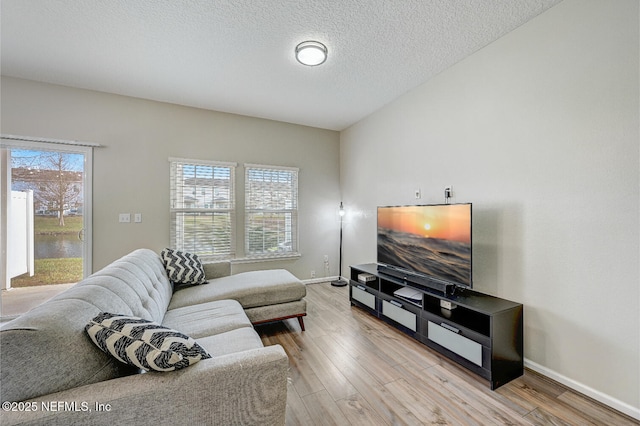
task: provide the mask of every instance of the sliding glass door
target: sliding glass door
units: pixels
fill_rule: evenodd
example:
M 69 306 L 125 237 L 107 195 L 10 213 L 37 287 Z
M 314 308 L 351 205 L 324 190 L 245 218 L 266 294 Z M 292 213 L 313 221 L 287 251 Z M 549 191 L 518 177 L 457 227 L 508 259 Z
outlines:
M 92 149 L 88 147 L 38 142 L 29 142 L 3 139 L 0 148 L 2 152 L 2 192 L 1 196 L 2 224 L 1 240 L 2 248 L 2 273 L 0 284 L 3 290 L 31 288 L 30 293 L 37 293 L 38 289 L 52 291 L 51 286 L 76 283 L 91 272 L 91 179 Z M 3 310 L 16 312 L 15 307 L 8 309 L 3 299 Z M 3 292 L 3 297 L 12 294 Z

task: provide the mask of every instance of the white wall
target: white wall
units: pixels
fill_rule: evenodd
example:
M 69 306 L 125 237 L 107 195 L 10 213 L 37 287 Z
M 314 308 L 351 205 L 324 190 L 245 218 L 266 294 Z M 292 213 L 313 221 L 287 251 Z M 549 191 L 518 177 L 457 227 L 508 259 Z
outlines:
M 421 204 L 444 202 L 443 187 L 453 184 L 456 202 L 473 202 L 474 286 L 477 290 L 521 302 L 525 304 L 525 354 L 529 365 L 640 418 L 639 169 L 639 13 L 637 0 L 567 0 L 341 133 L 341 182 L 344 202 L 352 214 L 345 228 L 345 265 L 375 261 L 376 205 L 415 204 L 414 189 L 422 188 Z
M 176 157 L 237 162 L 240 167 L 245 163 L 253 163 L 299 167 L 299 247 L 302 257 L 297 260 L 234 265 L 233 272 L 262 268 L 286 268 L 301 279 L 309 279 L 311 270 L 315 270 L 317 277 L 338 275 L 339 224 L 335 217 L 339 202 L 339 136 L 337 132 L 114 95 L 6 77 L 2 77 L 2 133 L 28 136 L 88 141 L 105 145 L 94 150 L 93 271 L 98 269 L 134 249 L 144 246 L 158 251 L 169 245 L 169 157 Z M 142 213 L 143 223 L 118 224 L 118 213 Z M 236 181 L 239 191 L 238 208 L 243 206 L 244 168 L 238 167 Z M 330 257 L 331 270 L 327 273 L 324 266 L 324 254 Z M 237 219 L 239 233 L 244 225 L 241 211 Z

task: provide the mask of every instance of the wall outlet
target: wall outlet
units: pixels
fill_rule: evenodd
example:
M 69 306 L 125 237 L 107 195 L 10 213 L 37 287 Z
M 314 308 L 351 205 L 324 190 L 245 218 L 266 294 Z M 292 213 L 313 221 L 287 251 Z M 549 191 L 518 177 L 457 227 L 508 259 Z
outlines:
M 420 189 L 416 189 L 414 192 L 414 195 L 415 199 L 420 199 L 421 197 L 421 191 Z
M 119 216 L 119 223 L 130 223 L 131 220 L 130 213 L 120 213 Z
M 329 259 L 329 256 L 328 255 L 324 255 L 324 262 L 327 263 L 328 263 Z
M 312 280 L 314 278 L 316 278 L 316 274 L 315 270 L 311 270 L 311 276 Z

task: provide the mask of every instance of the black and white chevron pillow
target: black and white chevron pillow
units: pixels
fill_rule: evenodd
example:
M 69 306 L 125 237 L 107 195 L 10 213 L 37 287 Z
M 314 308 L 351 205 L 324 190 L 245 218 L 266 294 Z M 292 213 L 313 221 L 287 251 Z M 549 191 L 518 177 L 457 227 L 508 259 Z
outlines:
M 203 359 L 211 358 L 211 355 L 192 338 L 182 333 L 163 326 L 151 321 L 140 318 L 103 312 L 94 318 L 86 325 L 85 329 L 90 338 L 100 349 L 114 357 L 119 361 L 142 369 L 165 372 L 185 368 Z
M 165 248 L 161 253 L 162 258 L 169 278 L 174 284 L 183 284 L 196 285 L 206 283 L 204 268 L 198 256 L 195 254 L 169 248 Z

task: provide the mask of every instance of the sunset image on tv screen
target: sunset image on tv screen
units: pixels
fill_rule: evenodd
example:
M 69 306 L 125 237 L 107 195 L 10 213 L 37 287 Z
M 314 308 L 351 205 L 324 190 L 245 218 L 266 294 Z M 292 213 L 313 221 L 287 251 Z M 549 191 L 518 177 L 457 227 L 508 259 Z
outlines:
M 429 238 L 435 238 L 470 243 L 471 239 L 470 230 L 470 217 L 468 205 L 444 205 L 442 206 L 420 206 L 390 207 L 381 209 L 378 219 L 378 226 L 400 232 L 410 233 Z
M 466 285 L 471 285 L 471 206 L 467 204 L 454 205 L 378 207 L 378 262 L 398 267 L 430 276 Z

